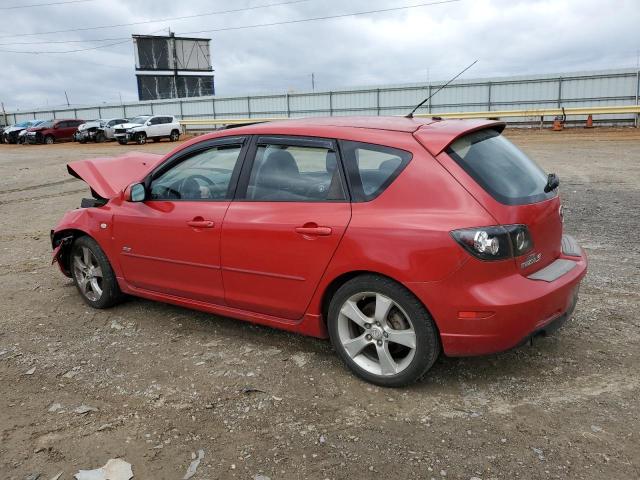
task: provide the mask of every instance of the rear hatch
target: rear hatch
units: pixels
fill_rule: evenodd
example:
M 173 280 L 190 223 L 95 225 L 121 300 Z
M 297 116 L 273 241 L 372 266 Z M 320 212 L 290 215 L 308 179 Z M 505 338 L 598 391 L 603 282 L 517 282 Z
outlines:
M 545 192 L 549 177 L 541 168 L 501 134 L 501 126 L 495 126 L 462 134 L 456 138 L 436 157 L 487 210 L 500 225 L 526 225 L 533 245 L 526 253 L 515 257 L 516 268 L 522 275 L 526 276 L 548 265 L 558 258 L 561 252 L 562 224 L 558 188 Z

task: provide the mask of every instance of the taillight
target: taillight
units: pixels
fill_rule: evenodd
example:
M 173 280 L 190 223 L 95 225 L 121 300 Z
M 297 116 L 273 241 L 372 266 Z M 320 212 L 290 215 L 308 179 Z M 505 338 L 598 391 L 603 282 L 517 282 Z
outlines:
M 470 253 L 483 260 L 499 260 L 507 258 L 516 257 L 525 254 L 533 249 L 533 242 L 526 225 L 516 225 L 492 226 L 457 230 L 450 232 L 457 242 Z

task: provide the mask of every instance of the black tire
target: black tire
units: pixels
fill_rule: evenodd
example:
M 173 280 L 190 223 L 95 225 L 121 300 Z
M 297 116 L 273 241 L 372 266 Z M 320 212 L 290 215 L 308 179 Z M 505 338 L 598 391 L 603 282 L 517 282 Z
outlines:
M 104 133 L 102 132 L 97 132 L 95 136 L 94 137 L 94 142 L 97 143 L 102 143 L 106 141 L 106 137 Z
M 75 240 L 72 246 L 70 258 L 70 268 L 74 282 L 83 300 L 90 306 L 97 309 L 102 309 L 111 307 L 119 303 L 124 299 L 124 295 L 120 290 L 113 270 L 105 254 L 95 240 L 88 236 L 82 236 Z M 83 249 L 88 249 L 92 256 L 92 264 L 100 267 L 102 276 L 99 282 L 101 293 L 98 298 L 90 298 L 81 285 L 84 281 L 80 278 L 83 274 L 75 262 L 77 256 L 83 257 L 85 253 Z
M 139 133 L 135 135 L 137 136 L 135 137 L 137 145 L 143 145 L 147 143 L 147 137 L 146 133 L 142 132 Z
M 350 280 L 340 287 L 333 296 L 329 305 L 327 325 L 331 341 L 340 358 L 355 375 L 371 383 L 384 387 L 401 387 L 415 382 L 422 378 L 432 366 L 438 357 L 441 349 L 439 333 L 430 314 L 418 299 L 408 290 L 403 286 L 388 278 L 371 274 L 365 274 Z M 339 336 L 338 326 L 340 311 L 346 301 L 354 296 L 364 292 L 368 294 L 377 293 L 387 297 L 406 313 L 409 318 L 415 333 L 415 350 L 411 359 L 408 363 L 399 373 L 386 375 L 372 373 L 356 363 L 346 351 Z
M 84 140 L 78 140 L 78 143 L 82 144 L 86 144 L 87 142 L 87 141 L 83 139 Z
M 121 145 L 127 145 L 128 142 L 124 139 L 118 139 L 118 143 Z
M 171 142 L 175 142 L 179 140 L 180 134 L 181 133 L 177 130 L 173 130 L 170 135 L 169 138 L 169 139 Z
M 55 138 L 51 135 L 47 135 L 44 139 L 44 143 L 48 145 L 54 144 L 55 142 Z

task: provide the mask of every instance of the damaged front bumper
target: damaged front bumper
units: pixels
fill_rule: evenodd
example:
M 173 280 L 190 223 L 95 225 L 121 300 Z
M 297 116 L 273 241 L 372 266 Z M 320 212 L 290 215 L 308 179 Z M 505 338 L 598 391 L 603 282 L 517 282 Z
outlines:
M 71 273 L 67 266 L 69 263 L 66 258 L 70 253 L 70 248 L 73 242 L 73 236 L 71 235 L 65 236 L 60 238 L 56 238 L 55 231 L 51 230 L 50 232 L 51 242 L 53 250 L 51 264 L 57 263 L 62 273 L 67 277 L 71 277 Z

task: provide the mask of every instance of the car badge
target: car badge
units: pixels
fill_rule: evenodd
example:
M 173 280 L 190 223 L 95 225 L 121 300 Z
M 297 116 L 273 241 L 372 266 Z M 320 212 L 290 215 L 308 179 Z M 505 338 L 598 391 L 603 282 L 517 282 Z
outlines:
M 534 253 L 530 255 L 529 255 L 526 260 L 521 263 L 521 268 L 524 269 L 540 261 L 542 257 L 542 253 Z

